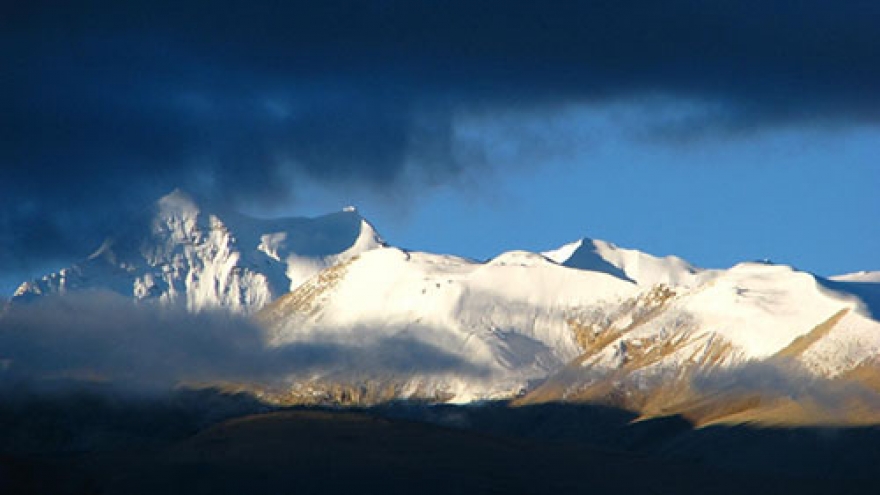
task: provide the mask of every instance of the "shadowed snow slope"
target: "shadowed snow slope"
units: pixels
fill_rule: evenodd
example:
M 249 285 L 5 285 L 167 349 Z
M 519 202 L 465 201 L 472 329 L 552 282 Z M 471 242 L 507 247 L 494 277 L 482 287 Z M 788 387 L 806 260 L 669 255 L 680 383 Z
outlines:
M 670 286 L 694 286 L 702 279 L 711 275 L 704 271 L 696 269 L 685 261 L 675 256 L 660 258 L 635 250 L 620 248 L 613 244 L 603 241 L 584 238 L 551 251 L 543 252 L 544 256 L 564 266 L 585 270 L 604 272 L 622 279 L 633 281 L 643 286 L 652 286 L 660 283 Z
M 825 286 L 832 290 L 851 294 L 861 300 L 863 304 L 860 310 L 870 316 L 876 317 L 880 316 L 880 272 L 875 271 L 873 272 L 862 272 L 832 277 L 829 279 L 821 281 Z

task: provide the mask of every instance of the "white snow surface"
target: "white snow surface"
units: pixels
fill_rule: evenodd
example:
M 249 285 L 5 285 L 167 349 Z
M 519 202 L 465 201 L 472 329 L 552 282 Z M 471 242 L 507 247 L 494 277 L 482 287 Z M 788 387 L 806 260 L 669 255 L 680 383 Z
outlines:
M 721 271 L 700 286 L 678 293 L 660 314 L 632 332 L 620 337 L 602 352 L 585 362 L 583 366 L 612 370 L 626 362 L 628 347 L 649 342 L 668 342 L 667 336 L 684 343 L 674 351 L 634 374 L 645 376 L 671 369 L 673 374 L 701 359 L 713 343 L 725 343 L 733 345 L 716 365 L 731 366 L 770 358 L 786 348 L 798 338 L 809 334 L 820 325 L 842 312 L 844 317 L 825 335 L 795 358 L 816 376 L 833 377 L 877 356 L 880 345 L 880 324 L 862 311 L 865 301 L 843 287 L 829 288 L 825 282 L 811 274 L 795 270 L 789 266 L 760 263 L 741 263 L 728 270 Z
M 829 334 L 808 349 L 801 360 L 813 373 L 820 376 L 833 377 L 850 370 L 863 363 L 875 359 L 880 353 L 880 323 L 856 312 L 848 312 L 831 330 Z
M 182 191 L 176 190 L 157 201 L 148 213 L 148 219 L 123 227 L 117 236 L 108 240 L 86 260 L 37 280 L 21 284 L 12 300 L 25 300 L 45 294 L 92 289 L 109 289 L 142 301 L 156 301 L 162 304 L 180 304 L 192 311 L 216 308 L 242 313 L 254 312 L 324 268 L 367 250 L 381 246 L 383 242 L 371 225 L 354 210 L 347 210 L 317 218 L 256 219 L 235 212 L 213 211 L 202 207 Z
M 795 270 L 788 266 L 757 263 L 743 263 L 733 267 L 677 302 L 675 306 L 696 316 L 700 329 L 716 333 L 743 350 L 747 358 L 760 358 L 767 357 L 781 350 L 798 337 L 806 333 L 844 308 L 854 308 L 854 303 L 844 296 L 824 290 L 813 275 Z
M 639 291 L 636 285 L 602 273 L 566 269 L 535 253 L 507 252 L 484 264 L 456 257 L 388 248 L 364 253 L 357 259 L 339 268 L 343 273 L 338 283 L 327 283 L 319 277 L 307 282 L 295 293 L 282 299 L 265 310 L 267 325 L 277 345 L 320 338 L 343 342 L 353 339 L 373 338 L 378 339 L 404 335 L 426 343 L 444 353 L 460 357 L 472 367 L 486 370 L 486 376 L 474 377 L 450 376 L 442 391 L 453 394 L 458 401 L 512 394 L 532 380 L 540 379 L 577 356 L 580 351 L 565 321 L 570 312 L 597 305 L 615 305 Z M 308 304 L 296 308 L 297 295 L 305 290 L 318 296 Z
M 510 396 L 560 369 L 581 354 L 568 321 L 572 318 L 619 329 L 629 327 L 640 317 L 631 302 L 659 287 L 669 287 L 675 296 L 643 322 L 582 364 L 599 372 L 611 372 L 626 363 L 633 346 L 645 349 L 672 341 L 681 342 L 672 351 L 635 372 L 635 376 L 674 374 L 700 360 L 721 343 L 727 354 L 711 359 L 712 365 L 725 367 L 769 358 L 843 310 L 847 315 L 825 336 L 796 358 L 817 375 L 833 376 L 875 356 L 880 348 L 880 323 L 858 310 L 866 303 L 845 284 L 838 286 L 788 266 L 765 263 L 742 263 L 726 270 L 702 270 L 676 257 L 660 258 L 600 241 L 581 240 L 541 254 L 521 251 L 507 252 L 485 263 L 454 257 L 389 248 L 367 252 L 348 264 L 341 265 L 333 277 L 317 277 L 301 285 L 300 290 L 266 309 L 264 322 L 276 345 L 327 338 L 337 342 L 406 335 L 431 345 L 472 365 L 489 371 L 484 377 L 455 376 L 427 378 L 415 371 L 411 377 L 423 385 L 427 380 L 461 402 L 483 398 Z M 306 304 L 300 296 L 308 292 Z
M 581 357 L 582 367 L 596 373 L 611 373 L 650 354 L 636 376 L 668 376 L 700 362 L 724 367 L 770 358 L 836 315 L 841 319 L 795 357 L 813 374 L 833 377 L 876 357 L 880 351 L 880 272 L 861 272 L 826 279 L 782 265 L 744 262 L 726 270 L 700 269 L 675 256 L 660 257 L 586 238 L 543 253 L 510 250 L 484 263 L 454 256 L 402 250 L 388 246 L 354 207 L 317 218 L 260 219 L 201 205 L 178 190 L 158 200 L 145 222 L 134 221 L 83 262 L 20 286 L 10 304 L 45 294 L 92 289 L 109 289 L 141 301 L 184 306 L 193 312 L 214 308 L 255 315 L 272 346 L 300 343 L 339 344 L 355 349 L 409 342 L 431 351 L 410 370 L 397 370 L 381 379 L 406 384 L 404 393 L 450 396 L 454 402 L 513 397 Z M 574 323 L 595 332 L 616 331 L 611 342 L 587 357 L 575 338 Z M 650 295 L 665 294 L 660 306 Z M 701 359 L 723 348 L 724 355 Z M 433 352 L 443 366 L 428 361 Z

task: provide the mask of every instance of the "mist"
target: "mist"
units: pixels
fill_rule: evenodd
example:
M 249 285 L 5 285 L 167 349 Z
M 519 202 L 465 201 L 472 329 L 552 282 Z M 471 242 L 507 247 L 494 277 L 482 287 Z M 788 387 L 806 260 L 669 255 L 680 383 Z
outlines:
M 357 378 L 402 373 L 425 375 L 450 373 L 479 376 L 484 370 L 430 345 L 405 336 L 391 336 L 367 340 L 354 338 L 322 337 L 320 332 L 314 333 L 309 339 L 279 346 L 268 345 L 263 331 L 246 318 L 219 311 L 208 311 L 192 314 L 181 308 L 158 307 L 153 304 L 138 304 L 110 292 L 89 291 L 41 298 L 32 303 L 12 305 L 0 318 L 0 382 L 9 388 L 26 384 L 32 388 L 52 384 L 100 384 L 135 392 L 164 392 L 182 386 L 205 386 L 229 384 L 244 384 L 267 388 L 283 386 L 295 377 L 300 379 L 329 375 Z M 356 336 L 359 332 L 353 329 L 345 335 Z
M 854 424 L 873 418 L 873 411 L 880 409 L 880 395 L 866 383 L 846 377 L 819 377 L 795 359 L 774 357 L 763 361 L 751 361 L 723 369 L 708 370 L 695 375 L 690 382 L 694 390 L 701 396 L 717 403 L 750 397 L 757 399 L 754 408 L 764 414 L 776 407 L 787 407 L 786 403 L 795 404 L 797 409 L 779 409 L 788 411 L 781 417 L 777 417 L 776 421 L 783 419 L 795 422 L 808 418 L 810 422 L 818 424 Z

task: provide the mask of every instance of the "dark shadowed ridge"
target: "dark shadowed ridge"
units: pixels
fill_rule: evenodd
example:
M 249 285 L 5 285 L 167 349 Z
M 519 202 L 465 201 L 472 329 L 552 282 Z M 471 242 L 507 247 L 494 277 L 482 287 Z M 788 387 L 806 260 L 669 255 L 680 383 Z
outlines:
M 873 493 L 877 430 L 836 428 L 765 429 L 746 426 L 696 429 L 676 416 L 634 423 L 632 412 L 590 405 L 553 404 L 514 408 L 500 402 L 468 407 L 395 404 L 364 410 L 305 408 L 271 410 L 250 399 L 206 390 L 145 399 L 107 395 L 95 390 L 56 395 L 4 396 L 0 406 L 0 427 L 13 434 L 0 437 L 0 489 L 21 493 L 240 493 L 247 490 L 284 491 L 294 488 L 307 493 L 412 493 L 413 488 L 422 493 L 484 493 L 494 491 L 526 493 L 665 493 L 772 494 Z

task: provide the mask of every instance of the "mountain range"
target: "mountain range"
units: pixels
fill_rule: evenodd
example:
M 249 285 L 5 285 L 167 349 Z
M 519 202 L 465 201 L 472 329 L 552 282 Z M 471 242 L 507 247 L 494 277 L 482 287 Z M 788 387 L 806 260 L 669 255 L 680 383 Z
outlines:
M 702 269 L 674 256 L 659 257 L 587 237 L 546 252 L 509 251 L 484 261 L 390 246 L 354 208 L 315 218 L 262 219 L 203 205 L 179 190 L 162 198 L 81 263 L 20 285 L 9 304 L 27 305 L 47 295 L 84 294 L 97 290 L 118 293 L 158 312 L 173 306 L 194 313 L 217 311 L 240 315 L 260 328 L 267 347 L 276 348 L 305 344 L 381 350 L 399 363 L 393 367 L 346 361 L 290 375 L 271 385 L 246 380 L 221 386 L 248 391 L 273 402 L 367 404 L 399 400 L 464 403 L 502 399 L 519 405 L 553 402 L 597 402 L 636 411 L 646 417 L 680 413 L 695 423 L 755 421 L 778 424 L 813 422 L 870 423 L 880 421 L 880 272 L 863 272 L 827 278 L 769 261 L 747 261 L 726 269 Z

